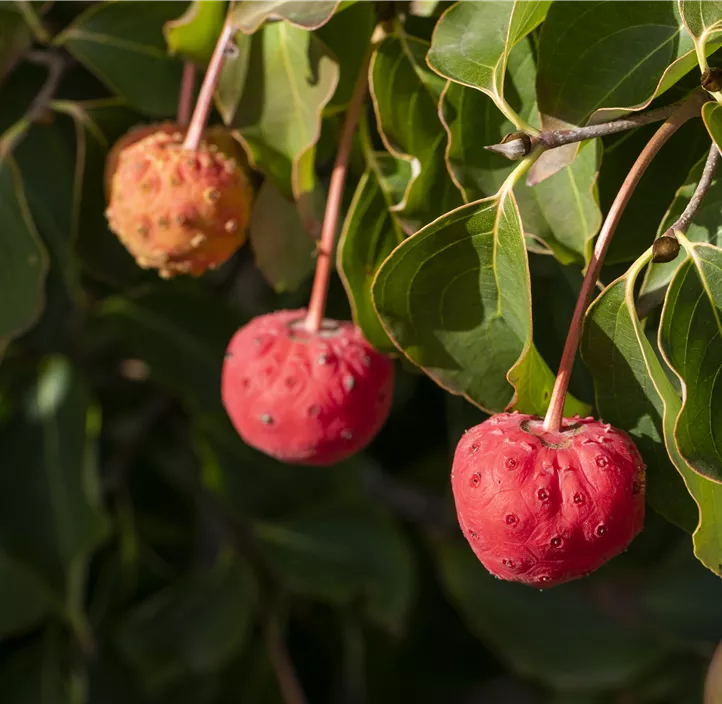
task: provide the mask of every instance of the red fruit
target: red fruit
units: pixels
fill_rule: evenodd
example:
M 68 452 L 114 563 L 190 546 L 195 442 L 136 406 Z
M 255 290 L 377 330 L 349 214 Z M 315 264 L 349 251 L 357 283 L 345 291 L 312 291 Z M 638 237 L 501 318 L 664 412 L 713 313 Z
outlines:
M 161 276 L 168 278 L 179 273 L 198 275 L 225 262 L 245 240 L 251 205 L 252 189 L 244 172 L 236 162 L 211 142 L 203 140 L 196 151 L 187 150 L 182 147 L 183 136 L 180 131 L 171 132 L 169 125 L 160 125 L 157 130 L 136 140 L 134 132 L 125 137 L 120 150 L 112 151 L 108 161 L 108 174 L 112 174 L 109 203 L 106 214 L 110 226 L 141 267 L 158 269 Z
M 553 586 L 588 574 L 624 550 L 643 527 L 644 511 L 645 466 L 631 438 L 624 432 L 591 418 L 565 418 L 559 432 L 544 432 L 543 419 L 529 415 L 501 413 L 466 431 L 456 448 L 451 477 L 458 518 L 462 530 L 479 560 L 494 576 L 543 588 Z
M 306 310 L 279 311 L 256 318 L 236 332 L 227 348 L 222 377 L 222 395 L 224 406 L 236 429 L 247 444 L 285 462 L 321 466 L 335 463 L 357 452 L 367 445 L 383 425 L 390 410 L 394 373 L 393 362 L 370 346 L 356 326 L 350 323 L 324 319 L 320 331 L 313 333 L 304 328 Z

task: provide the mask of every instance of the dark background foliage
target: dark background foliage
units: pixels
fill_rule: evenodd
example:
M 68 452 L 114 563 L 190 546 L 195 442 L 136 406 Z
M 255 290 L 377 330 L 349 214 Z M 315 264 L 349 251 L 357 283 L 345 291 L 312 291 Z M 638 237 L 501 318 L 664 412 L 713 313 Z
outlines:
M 201 278 L 164 281 L 138 267 L 104 225 L 103 163 L 109 148 L 132 125 L 174 118 L 184 60 L 195 61 L 201 76 L 227 11 L 222 2 L 8 2 L 0 4 L 0 405 L 0 700 L 9 704 L 270 704 L 283 701 L 284 666 L 291 660 L 310 703 L 688 704 L 702 702 L 704 679 L 722 630 L 722 583 L 691 552 L 698 511 L 677 476 L 649 511 L 645 530 L 627 552 L 590 577 L 546 592 L 494 580 L 477 562 L 457 528 L 448 482 L 451 454 L 463 430 L 486 416 L 465 399 L 445 392 L 411 363 L 400 360 L 392 416 L 367 451 L 331 469 L 283 466 L 244 445 L 228 423 L 219 398 L 220 366 L 227 340 L 250 317 L 308 302 L 314 244 L 343 113 L 376 20 L 374 3 L 296 3 L 273 3 L 288 17 L 240 39 L 225 68 L 211 122 L 235 128 L 256 168 L 257 197 L 248 244 L 225 265 Z M 487 94 L 441 79 L 425 62 L 433 29 L 449 3 L 379 3 L 403 13 L 374 58 L 372 95 L 355 146 L 343 211 L 349 211 L 340 260 L 358 319 L 375 346 L 396 352 L 370 305 L 371 276 L 403 237 L 454 207 L 496 192 L 511 164 L 481 149 L 512 129 Z M 673 102 L 699 82 L 691 37 L 683 34 L 675 2 L 556 3 L 542 26 L 522 34 L 508 58 L 505 98 L 524 119 L 539 125 L 539 112 L 580 125 L 598 108 Z M 517 190 L 529 250 L 535 350 L 541 361 L 529 398 L 547 392 L 559 357 L 591 240 L 629 167 L 654 127 L 587 143 L 571 165 L 533 190 L 522 183 Z M 689 198 L 710 139 L 697 119 L 666 146 L 639 188 L 622 223 L 601 280 L 610 284 L 648 246 L 671 205 Z M 606 399 L 604 363 L 595 364 L 591 342 L 570 388 L 581 404 L 628 410 L 627 430 L 648 412 L 631 376 L 626 397 Z M 613 55 L 624 71 L 648 44 L 669 48 L 602 105 L 593 68 Z M 583 28 L 631 24 L 641 29 L 572 72 L 575 53 L 592 41 Z M 715 185 L 690 238 L 718 244 L 722 187 Z M 352 311 L 340 277 L 333 277 L 328 314 L 345 319 Z M 237 21 L 250 31 L 264 22 L 263 5 L 245 2 Z M 653 79 L 680 57 L 684 67 L 659 97 Z M 719 556 L 720 519 L 711 519 L 705 564 Z M 656 269 L 643 282 L 649 291 L 670 281 L 670 270 Z M 487 409 L 507 403 L 512 389 L 503 382 Z M 488 11 L 490 24 L 507 3 L 470 3 Z M 705 503 L 708 518 L 722 513 L 713 495 Z M 548 46 L 576 26 L 556 54 Z M 600 302 L 595 320 L 604 330 L 606 310 Z M 595 16 L 578 26 L 580 5 Z M 412 184 L 409 157 L 422 165 Z M 373 226 L 383 234 L 372 244 L 365 239 Z M 659 321 L 658 311 L 650 319 L 650 340 Z

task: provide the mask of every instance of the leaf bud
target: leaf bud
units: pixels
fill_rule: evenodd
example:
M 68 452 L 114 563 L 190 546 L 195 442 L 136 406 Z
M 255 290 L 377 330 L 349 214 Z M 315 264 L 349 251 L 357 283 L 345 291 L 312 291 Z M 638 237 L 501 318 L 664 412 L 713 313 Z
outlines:
M 663 234 L 654 241 L 652 250 L 653 254 L 652 261 L 655 263 L 664 263 L 673 261 L 677 256 L 680 250 L 680 245 L 676 236 L 667 234 Z
M 483 147 L 487 150 L 501 154 L 510 160 L 518 160 L 528 155 L 532 149 L 532 140 L 525 132 L 515 132 L 507 135 L 503 138 L 499 144 Z
M 701 77 L 701 86 L 706 90 L 710 92 L 717 92 L 722 90 L 722 69 L 713 67 L 704 70 Z

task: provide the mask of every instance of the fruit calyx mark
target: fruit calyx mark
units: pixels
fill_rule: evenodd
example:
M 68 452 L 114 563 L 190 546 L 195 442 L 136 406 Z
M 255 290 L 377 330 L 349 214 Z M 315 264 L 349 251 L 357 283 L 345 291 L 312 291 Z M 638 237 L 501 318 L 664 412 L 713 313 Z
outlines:
M 341 330 L 339 322 L 335 320 L 324 318 L 321 322 L 319 328 L 316 332 L 310 332 L 305 325 L 305 316 L 302 316 L 287 323 L 289 331 L 289 337 L 295 341 L 306 343 L 310 342 L 319 337 L 324 338 L 330 338 L 340 334 Z
M 530 419 L 526 419 L 521 422 L 519 426 L 521 430 L 537 438 L 545 447 L 555 449 L 564 449 L 571 446 L 571 438 L 583 430 L 583 424 L 576 422 L 561 428 L 557 433 L 569 436 L 560 442 L 552 442 L 542 437 L 549 434 L 543 429 L 542 420 L 534 421 Z M 532 426 L 534 423 L 541 426 L 541 433 L 535 431 Z

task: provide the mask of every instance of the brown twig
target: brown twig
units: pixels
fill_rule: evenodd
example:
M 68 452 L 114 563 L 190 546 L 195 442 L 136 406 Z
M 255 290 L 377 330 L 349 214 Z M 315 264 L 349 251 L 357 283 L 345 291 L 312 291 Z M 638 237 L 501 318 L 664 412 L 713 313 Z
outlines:
M 616 227 L 631 196 L 653 158 L 672 135 L 686 122 L 699 114 L 703 99 L 700 94 L 695 93 L 686 100 L 665 122 L 655 133 L 642 151 L 629 172 L 612 204 L 602 227 L 577 300 L 548 409 L 544 421 L 544 429 L 548 432 L 557 432 L 561 426 L 565 398 L 579 342 L 584 315 L 590 298 Z
M 178 124 L 183 125 L 187 125 L 190 120 L 195 83 L 196 71 L 196 67 L 194 63 L 186 61 L 184 66 L 178 104 L 177 119 Z
M 193 151 L 197 150 L 209 115 L 215 88 L 219 79 L 225 56 L 226 49 L 236 30 L 228 18 L 223 27 L 207 69 L 191 119 L 189 127 L 182 148 Z
M 369 48 L 355 85 L 340 139 L 338 151 L 331 178 L 318 251 L 318 257 L 305 326 L 311 332 L 318 331 L 324 316 L 331 270 L 331 260 L 338 222 L 343 191 L 346 178 L 353 137 L 364 102 L 368 85 L 368 75 L 372 50 Z

